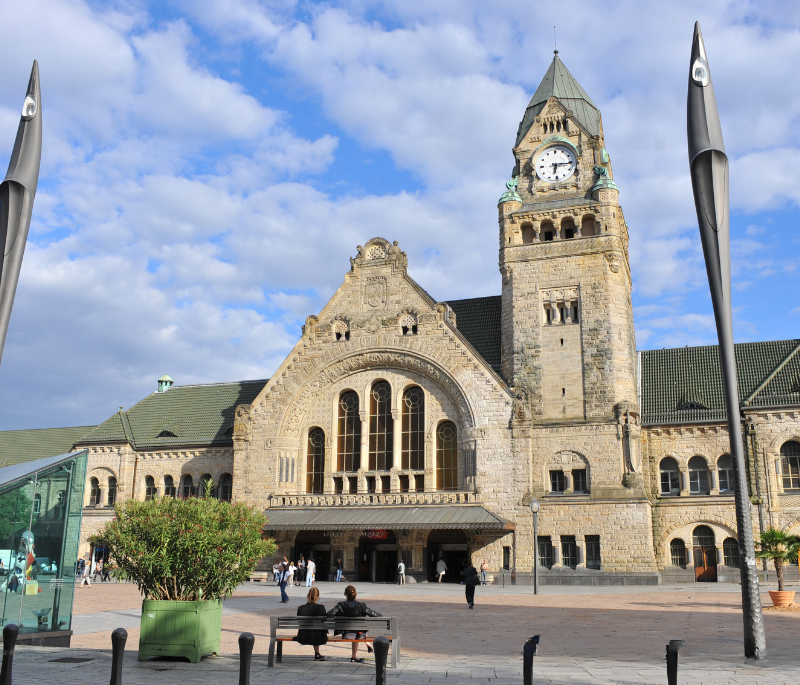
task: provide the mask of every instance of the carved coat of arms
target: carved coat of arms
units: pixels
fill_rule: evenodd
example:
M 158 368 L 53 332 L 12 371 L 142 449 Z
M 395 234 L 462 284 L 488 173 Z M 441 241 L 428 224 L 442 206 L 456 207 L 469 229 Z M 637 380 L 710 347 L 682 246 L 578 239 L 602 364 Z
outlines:
M 386 294 L 387 286 L 385 277 L 373 277 L 368 279 L 365 285 L 365 303 L 373 308 L 385 305 L 386 301 Z
M 613 273 L 618 273 L 622 266 L 623 258 L 619 253 L 614 252 L 604 253 L 610 269 Z

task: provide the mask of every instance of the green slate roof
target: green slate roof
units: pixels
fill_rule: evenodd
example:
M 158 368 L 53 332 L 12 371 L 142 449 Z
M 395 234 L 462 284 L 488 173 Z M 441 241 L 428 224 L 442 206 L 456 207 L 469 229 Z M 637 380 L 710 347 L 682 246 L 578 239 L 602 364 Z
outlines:
M 600 111 L 560 59 L 557 50 L 552 62 L 536 91 L 530 101 L 518 130 L 515 146 L 519 144 L 530 129 L 550 97 L 556 97 L 566 109 L 572 111 L 574 118 L 592 135 L 600 135 Z
M 711 346 L 642 351 L 641 356 L 641 407 L 643 424 L 653 425 L 726 420 L 718 346 Z M 740 404 L 752 408 L 800 405 L 800 340 L 784 340 L 735 344 Z
M 80 445 L 119 442 L 128 442 L 138 449 L 153 449 L 199 445 L 210 446 L 232 446 L 232 433 L 235 407 L 239 405 L 251 403 L 268 381 L 260 380 L 198 385 L 173 386 L 164 392 L 153 393 L 126 411 L 120 411 L 88 434 L 80 441 Z
M 8 466 L 64 454 L 70 451 L 79 440 L 95 428 L 95 426 L 81 426 L 75 427 L 22 430 L 0 431 L 0 466 Z
M 456 315 L 456 327 L 473 347 L 501 378 L 501 296 L 486 297 L 446 301 Z

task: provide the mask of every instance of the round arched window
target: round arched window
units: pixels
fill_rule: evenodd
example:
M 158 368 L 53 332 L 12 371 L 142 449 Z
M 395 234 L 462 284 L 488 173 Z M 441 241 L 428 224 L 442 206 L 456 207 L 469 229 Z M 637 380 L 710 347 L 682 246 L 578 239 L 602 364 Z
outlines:
M 709 494 L 709 481 L 708 466 L 706 460 L 701 456 L 695 456 L 690 459 L 688 464 L 689 470 L 689 477 L 690 493 L 694 495 Z
M 660 473 L 661 495 L 679 495 L 681 490 L 680 483 L 680 476 L 678 463 L 673 457 L 666 457 L 661 460 L 659 467 Z

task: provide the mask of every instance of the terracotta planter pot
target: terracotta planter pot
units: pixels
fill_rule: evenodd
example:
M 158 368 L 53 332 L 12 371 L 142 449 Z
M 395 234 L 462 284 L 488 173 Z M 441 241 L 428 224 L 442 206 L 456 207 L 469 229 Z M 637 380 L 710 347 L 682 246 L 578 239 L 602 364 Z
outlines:
M 775 607 L 784 607 L 793 603 L 795 591 L 769 591 L 769 594 Z

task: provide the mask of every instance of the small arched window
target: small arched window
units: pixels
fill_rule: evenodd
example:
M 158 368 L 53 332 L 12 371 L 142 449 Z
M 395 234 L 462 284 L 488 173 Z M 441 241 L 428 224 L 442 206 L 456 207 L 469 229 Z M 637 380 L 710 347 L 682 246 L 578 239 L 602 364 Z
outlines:
M 154 478 L 151 476 L 146 476 L 145 481 L 145 501 L 149 501 L 155 498 L 157 491 Z
M 453 490 L 458 489 L 457 448 L 457 430 L 455 424 L 451 421 L 445 421 L 439 424 L 436 434 L 436 490 Z
M 191 475 L 188 474 L 183 477 L 182 481 L 181 492 L 181 497 L 185 499 L 189 497 L 196 496 L 195 487 L 193 483 L 193 479 Z
M 591 216 L 586 216 L 588 217 L 583 217 L 581 227 L 581 233 L 582 237 L 591 237 L 596 234 L 595 223 L 595 219 Z
M 562 220 L 561 231 L 562 239 L 571 239 L 575 237 L 576 233 L 576 226 L 574 220 L 571 218 L 566 218 Z
M 99 485 L 99 480 L 93 476 L 90 480 L 90 493 L 89 506 L 95 506 L 101 502 L 101 493 Z
M 661 495 L 679 495 L 681 490 L 680 483 L 680 476 L 678 463 L 673 457 L 666 457 L 661 460 L 659 468 L 660 472 Z
M 783 485 L 784 489 L 800 489 L 800 442 L 792 440 L 785 442 L 780 449 L 782 465 Z
M 323 494 L 325 446 L 325 435 L 323 430 L 317 426 L 309 430 L 308 435 L 306 482 L 306 492 L 310 494 Z
M 687 553 L 685 544 L 683 540 L 679 538 L 675 538 L 670 543 L 670 548 L 671 564 L 675 567 L 686 568 L 687 562 Z
M 402 400 L 402 469 L 424 470 L 424 433 L 425 399 L 423 390 L 416 385 L 405 390 Z
M 522 240 L 523 244 L 531 244 L 535 242 L 535 230 L 531 224 L 523 224 L 521 228 Z
M 173 478 L 171 475 L 164 475 L 164 497 L 176 497 L 176 491 Z
M 201 489 L 198 495 L 202 497 L 215 497 L 215 486 L 212 478 L 210 474 L 207 473 L 202 475 L 200 479 Z
M 689 476 L 690 494 L 697 495 L 708 494 L 709 490 L 709 478 L 707 462 L 702 456 L 695 456 L 690 459 L 688 464 L 689 472 Z
M 542 222 L 540 232 L 541 240 L 546 241 L 553 241 L 555 234 L 555 229 L 553 223 L 549 221 Z
M 738 541 L 731 537 L 727 537 L 723 543 L 723 551 L 724 565 L 733 568 L 739 568 L 739 554 Z
M 393 419 L 391 413 L 391 385 L 385 381 L 378 381 L 373 384 L 370 394 L 370 423 L 369 446 L 369 470 L 390 470 L 393 465 Z
M 220 476 L 219 484 L 217 489 L 218 493 L 218 497 L 220 500 L 230 502 L 232 499 L 232 477 L 230 473 L 225 473 Z
M 338 405 L 337 471 L 355 472 L 360 469 L 361 424 L 359 409 L 359 397 L 355 391 L 347 391 L 341 395 Z
M 717 466 L 719 488 L 720 492 L 731 492 L 735 490 L 734 482 L 733 461 L 730 454 L 724 454 L 718 459 Z

